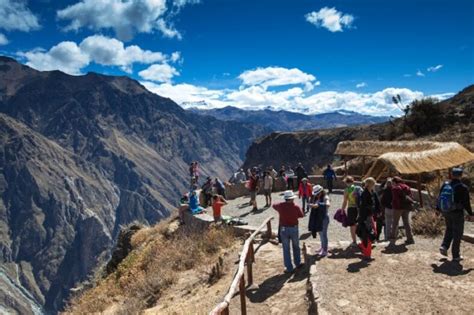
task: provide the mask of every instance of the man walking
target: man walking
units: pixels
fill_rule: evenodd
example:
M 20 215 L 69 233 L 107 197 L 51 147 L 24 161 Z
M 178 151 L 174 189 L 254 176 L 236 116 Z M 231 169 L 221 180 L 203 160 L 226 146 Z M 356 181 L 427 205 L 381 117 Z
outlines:
M 461 261 L 462 257 L 460 254 L 460 245 L 464 229 L 464 209 L 469 215 L 467 220 L 472 221 L 474 218 L 470 202 L 469 191 L 468 187 L 464 184 L 461 181 L 463 170 L 462 168 L 453 168 L 451 174 L 451 181 L 444 183 L 440 191 L 437 208 L 443 215 L 445 219 L 446 228 L 442 244 L 439 250 L 442 255 L 447 256 L 451 244 L 452 242 L 452 257 L 453 261 Z
M 409 186 L 405 184 L 401 178 L 397 176 L 395 176 L 392 181 L 392 198 L 393 218 L 391 234 L 390 246 L 394 246 L 398 235 L 398 230 L 400 217 L 402 218 L 403 224 L 405 231 L 406 238 L 405 245 L 415 244 L 413 237 L 412 230 L 411 230 L 409 214 L 412 206 L 413 207 L 414 202 L 411 196 L 411 190 Z
M 335 171 L 333 170 L 331 165 L 329 164 L 325 170 L 324 169 L 323 176 L 326 181 L 328 192 L 331 193 L 332 193 L 333 187 L 333 181 L 337 180 L 337 177 Z
M 309 183 L 307 178 L 303 178 L 299 186 L 298 191 L 298 195 L 299 197 L 302 201 L 302 209 L 306 214 L 308 211 L 306 207 L 306 206 L 312 194 L 312 187 L 311 183 Z
M 280 236 L 282 244 L 285 269 L 285 273 L 289 273 L 293 272 L 294 268 L 291 258 L 290 247 L 290 241 L 292 246 L 294 264 L 296 268 L 302 267 L 299 242 L 298 219 L 303 217 L 304 215 L 300 207 L 293 202 L 296 196 L 291 190 L 284 191 L 284 202 L 272 205 L 273 207 L 279 214 Z

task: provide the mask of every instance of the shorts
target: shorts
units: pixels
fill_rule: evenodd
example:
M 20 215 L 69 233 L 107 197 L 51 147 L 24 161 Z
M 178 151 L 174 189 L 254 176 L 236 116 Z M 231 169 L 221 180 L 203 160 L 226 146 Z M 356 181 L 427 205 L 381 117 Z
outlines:
M 270 196 L 272 191 L 271 187 L 270 189 L 264 189 L 264 195 L 266 196 Z
M 349 226 L 353 226 L 357 224 L 358 211 L 357 207 L 351 207 L 347 208 L 347 225 Z
M 255 191 L 250 191 L 250 199 L 251 201 L 255 201 L 256 199 L 257 192 Z

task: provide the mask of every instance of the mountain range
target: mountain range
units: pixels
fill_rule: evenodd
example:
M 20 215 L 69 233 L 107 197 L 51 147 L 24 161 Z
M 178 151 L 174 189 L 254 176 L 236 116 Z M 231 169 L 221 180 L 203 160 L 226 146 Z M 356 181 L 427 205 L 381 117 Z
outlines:
M 273 131 L 287 131 L 306 130 L 334 128 L 358 125 L 365 125 L 385 122 L 391 118 L 384 116 L 372 116 L 344 110 L 312 115 L 308 115 L 281 110 L 275 111 L 270 109 L 258 110 L 244 110 L 231 106 L 215 109 L 203 109 L 193 108 L 191 104 L 187 104 L 186 107 L 191 107 L 187 110 L 200 115 L 209 116 L 226 121 L 236 121 L 243 122 L 255 125 L 261 125 Z
M 75 77 L 58 71 L 39 72 L 6 57 L 0 57 L 0 304 L 6 311 L 29 314 L 39 310 L 50 312 L 61 310 L 72 288 L 89 278 L 96 268 L 109 258 L 111 249 L 122 226 L 135 222 L 152 225 L 170 214 L 177 204 L 178 197 L 189 188 L 188 164 L 193 160 L 201 161 L 201 173 L 226 178 L 241 165 L 247 148 L 254 139 L 268 131 L 263 127 L 195 115 L 184 110 L 171 100 L 151 93 L 137 82 L 127 77 L 115 77 L 90 73 Z

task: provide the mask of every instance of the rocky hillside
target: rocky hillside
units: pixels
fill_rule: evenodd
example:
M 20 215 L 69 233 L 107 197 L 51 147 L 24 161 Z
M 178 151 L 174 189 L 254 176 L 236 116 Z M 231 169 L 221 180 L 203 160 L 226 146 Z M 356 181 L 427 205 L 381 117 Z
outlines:
M 293 165 L 301 161 L 308 170 L 315 166 L 321 167 L 334 159 L 333 154 L 338 143 L 345 140 L 393 140 L 402 139 L 406 140 L 427 139 L 438 141 L 457 141 L 474 152 L 474 85 L 471 85 L 453 97 L 442 102 L 421 101 L 416 103 L 406 118 L 400 118 L 393 121 L 365 126 L 294 132 L 276 132 L 256 140 L 248 150 L 244 167 L 249 167 L 255 165 L 274 165 L 289 164 Z
M 226 177 L 240 165 L 245 152 L 252 139 L 266 131 L 262 128 L 247 126 L 237 122 L 224 122 L 187 113 L 171 100 L 152 94 L 137 82 L 126 77 L 112 77 L 92 73 L 82 76 L 70 76 L 58 71 L 38 72 L 9 58 L 0 57 L 0 262 L 0 304 L 12 311 L 27 314 L 36 309 L 55 311 L 61 308 L 71 289 L 89 276 L 93 270 L 108 257 L 121 226 L 136 221 L 146 224 L 154 223 L 168 216 L 178 197 L 186 188 L 188 163 L 193 160 L 201 161 L 203 173 Z
M 273 131 L 289 131 L 313 129 L 324 129 L 342 127 L 348 126 L 373 124 L 387 121 L 390 118 L 382 116 L 378 117 L 360 114 L 355 112 L 347 111 L 339 111 L 313 115 L 308 115 L 281 110 L 275 111 L 267 109 L 263 110 L 244 110 L 231 106 L 223 108 L 206 110 L 194 109 L 188 109 L 191 111 L 201 115 L 211 116 L 221 120 L 232 121 L 237 121 L 249 123 L 257 125 L 261 125 Z

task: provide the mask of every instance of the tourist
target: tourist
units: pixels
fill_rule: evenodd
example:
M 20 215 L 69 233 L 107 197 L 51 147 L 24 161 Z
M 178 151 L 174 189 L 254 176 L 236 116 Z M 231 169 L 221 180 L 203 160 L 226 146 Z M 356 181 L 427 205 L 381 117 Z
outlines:
M 295 168 L 295 172 L 297 179 L 297 184 L 298 188 L 300 184 L 302 180 L 302 179 L 307 177 L 307 174 L 305 169 L 302 164 L 303 163 L 298 163 L 298 165 L 296 169 Z
M 285 172 L 286 179 L 287 183 L 287 190 L 294 190 L 294 180 L 295 174 L 291 166 L 288 166 L 288 167 Z
M 254 167 L 251 171 L 251 173 L 250 178 L 248 183 L 248 187 L 250 194 L 250 204 L 253 206 L 252 211 L 256 211 L 258 210 L 256 196 L 257 198 L 257 191 L 258 193 L 260 182 L 259 184 L 260 178 L 257 173 L 257 168 Z
M 193 177 L 193 181 L 196 185 L 198 183 L 199 177 L 199 172 L 198 163 L 199 162 L 195 161 L 191 163 L 190 168 L 190 174 L 192 179 Z
M 329 193 L 332 193 L 333 187 L 333 181 L 337 180 L 337 177 L 335 171 L 333 170 L 331 165 L 329 164 L 323 173 L 323 176 L 326 182 Z
M 221 216 L 223 206 L 228 204 L 227 201 L 222 195 L 217 194 L 213 196 L 213 200 L 212 205 L 214 221 L 216 223 L 222 220 L 222 214 Z
M 220 195 L 226 198 L 226 191 L 224 183 L 219 179 L 217 178 L 215 178 L 215 181 L 213 186 L 215 191 L 217 195 Z
M 380 201 L 382 209 L 384 212 L 384 236 L 386 241 L 393 239 L 392 234 L 392 229 L 394 212 L 392 208 L 392 178 L 389 177 L 381 186 L 380 193 Z
M 190 209 L 191 213 L 196 214 L 200 213 L 204 211 L 204 208 L 200 206 L 199 201 L 199 199 L 196 192 L 197 187 L 194 187 L 189 194 L 189 211 Z
M 243 169 L 241 168 L 233 175 L 231 183 L 236 184 L 241 183 L 246 181 L 246 175 Z
M 276 179 L 278 177 L 278 173 L 274 168 L 273 166 L 269 166 L 267 169 L 267 170 L 270 174 L 270 177 L 271 175 L 273 179 Z
M 285 172 L 286 172 L 285 167 L 284 165 L 281 165 L 279 172 L 279 177 L 284 178 L 286 177 Z
M 329 196 L 327 195 L 322 186 L 318 185 L 314 185 L 312 193 L 312 197 L 310 201 L 309 207 L 311 210 L 308 228 L 311 232 L 314 239 L 318 232 L 320 236 L 321 248 L 315 252 L 318 256 L 323 257 L 327 256 L 328 252 L 328 234 L 327 236 L 329 222 L 329 218 L 328 211 L 330 204 Z
M 265 206 L 266 208 L 270 207 L 272 202 L 272 198 L 271 193 L 272 195 L 273 184 L 274 180 L 269 171 L 266 171 L 264 174 L 264 178 L 263 180 L 264 184 L 263 188 L 266 202 Z
M 390 245 L 391 246 L 395 245 L 396 240 L 398 236 L 398 231 L 400 216 L 404 226 L 406 238 L 405 245 L 415 244 L 414 243 L 413 235 L 411 229 L 409 215 L 414 203 L 414 202 L 411 196 L 411 190 L 409 186 L 405 184 L 401 178 L 397 176 L 395 176 L 392 181 L 392 198 L 393 218 Z
M 201 187 L 201 193 L 203 197 L 203 206 L 206 207 L 210 206 L 212 201 L 211 198 L 212 198 L 213 190 L 213 185 L 211 177 L 207 177 L 206 180 L 206 181 Z
M 451 244 L 452 242 L 452 260 L 458 262 L 463 259 L 460 253 L 460 245 L 464 229 L 464 210 L 470 215 L 466 218 L 470 221 L 474 220 L 473 213 L 470 202 L 469 189 L 461 180 L 463 172 L 463 168 L 453 168 L 451 172 L 451 181 L 445 182 L 441 188 L 438 200 L 437 209 L 444 215 L 446 228 L 442 244 L 439 250 L 442 255 L 447 256 Z
M 358 205 L 362 189 L 360 186 L 355 185 L 353 177 L 349 176 L 346 176 L 343 181 L 347 186 L 344 191 L 343 201 L 342 208 L 345 212 L 347 219 L 347 224 L 350 228 L 351 237 L 352 241 L 351 246 L 353 247 L 357 247 L 356 238 L 356 234 L 358 211 Z
M 357 234 L 361 240 L 359 247 L 361 249 L 364 259 L 371 259 L 372 242 L 376 239 L 376 232 L 375 223 L 373 218 L 380 210 L 378 198 L 374 191 L 375 185 L 376 183 L 374 178 L 370 177 L 364 180 L 364 190 L 362 193 L 360 201 L 357 230 Z
M 291 190 L 284 191 L 284 202 L 272 205 L 273 207 L 279 214 L 280 236 L 282 244 L 285 269 L 285 273 L 291 273 L 294 269 L 291 258 L 290 247 L 290 241 L 292 247 L 293 257 L 293 261 L 296 268 L 302 267 L 299 242 L 298 219 L 303 217 L 304 215 L 300 207 L 293 203 L 296 196 Z
M 312 194 L 312 185 L 309 183 L 307 178 L 303 178 L 299 186 L 298 190 L 299 194 L 298 193 L 299 199 L 303 200 L 302 201 L 302 208 L 304 212 L 305 213 L 309 212 L 308 211 L 306 207 L 306 204 L 309 200 Z

